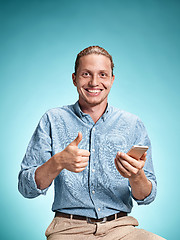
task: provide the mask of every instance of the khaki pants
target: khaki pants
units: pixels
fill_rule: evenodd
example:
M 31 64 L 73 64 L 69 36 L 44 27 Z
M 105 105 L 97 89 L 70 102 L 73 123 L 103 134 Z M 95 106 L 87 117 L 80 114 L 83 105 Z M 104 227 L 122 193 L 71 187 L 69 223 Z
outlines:
M 109 222 L 103 223 L 99 223 L 91 224 L 93 223 L 88 223 L 84 220 L 69 219 L 62 217 L 55 217 L 47 229 L 46 234 L 47 240 L 101 240 L 99 239 L 106 240 L 121 240 L 119 239 L 128 240 L 163 240 L 164 238 L 154 234 L 146 231 L 142 229 L 135 228 L 135 226 L 138 226 L 138 221 L 134 218 L 130 216 L 125 216 Z

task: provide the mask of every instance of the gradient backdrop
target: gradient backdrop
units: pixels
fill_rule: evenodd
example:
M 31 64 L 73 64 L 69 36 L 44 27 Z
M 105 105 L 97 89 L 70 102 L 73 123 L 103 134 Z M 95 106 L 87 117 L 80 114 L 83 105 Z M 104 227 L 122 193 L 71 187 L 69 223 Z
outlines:
M 48 194 L 31 200 L 23 198 L 17 190 L 17 179 L 21 161 L 25 153 L 28 143 L 39 120 L 46 110 L 55 107 L 74 103 L 78 96 L 71 80 L 76 54 L 84 48 L 93 45 L 99 45 L 107 49 L 114 58 L 116 79 L 109 97 L 110 104 L 138 115 L 144 122 L 152 141 L 154 165 L 158 182 L 158 194 L 156 200 L 149 206 L 139 206 L 135 204 L 132 214 L 140 221 L 140 227 L 153 232 L 171 240 L 180 239 L 179 210 L 180 193 L 179 189 L 180 167 L 179 147 L 180 131 L 180 115 L 179 111 L 180 103 L 180 65 L 180 1 L 170 0 L 110 0 L 93 0 L 89 1 L 81 0 L 71 1 L 49 0 L 13 1 L 0 1 L 0 20 L 1 26 L 0 35 L 0 115 L 1 136 L 0 141 L 1 149 L 0 166 L 1 172 L 0 177 L 1 191 L 0 200 L 1 208 L 0 239 L 5 240 L 17 239 L 34 240 L 45 239 L 44 233 L 53 217 L 51 210 L 53 198 L 53 187 L 49 190 Z

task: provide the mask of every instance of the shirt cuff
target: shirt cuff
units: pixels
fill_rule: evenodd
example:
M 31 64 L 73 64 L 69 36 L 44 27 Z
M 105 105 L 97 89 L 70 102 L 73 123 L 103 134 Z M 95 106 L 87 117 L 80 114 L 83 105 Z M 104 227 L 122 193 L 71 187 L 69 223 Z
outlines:
M 35 172 L 36 170 L 39 166 L 35 167 L 33 167 L 29 169 L 25 170 L 25 172 L 23 172 L 24 177 L 21 179 L 20 190 L 20 191 L 24 197 L 29 198 L 34 198 L 42 194 L 43 195 L 45 195 L 49 187 L 45 188 L 46 189 L 41 190 L 37 188 L 37 185 L 35 181 Z
M 31 185 L 33 190 L 37 192 L 38 194 L 42 194 L 45 195 L 47 191 L 50 186 L 42 190 L 38 188 L 36 183 L 35 180 L 35 173 L 36 169 L 40 166 L 33 168 L 32 175 L 31 174 L 32 178 L 32 182 L 31 180 L 32 184 L 33 185 Z
M 147 205 L 154 201 L 154 200 L 156 196 L 157 188 L 156 183 L 152 180 L 148 179 L 152 184 L 152 188 L 151 192 L 147 197 L 142 200 L 139 200 L 133 197 L 132 192 L 131 193 L 132 198 L 136 201 L 138 205 Z

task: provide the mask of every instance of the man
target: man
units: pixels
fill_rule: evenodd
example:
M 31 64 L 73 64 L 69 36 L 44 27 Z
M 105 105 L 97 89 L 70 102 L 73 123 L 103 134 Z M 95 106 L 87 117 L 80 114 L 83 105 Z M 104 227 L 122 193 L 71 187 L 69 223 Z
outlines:
M 75 73 L 72 74 L 73 83 L 77 89 L 79 96 L 79 101 L 72 105 L 52 109 L 45 113 L 40 122 L 30 142 L 25 156 L 22 163 L 19 178 L 19 190 L 26 198 L 34 198 L 41 194 L 45 194 L 54 179 L 55 189 L 55 195 L 52 209 L 55 213 L 55 217 L 46 231 L 47 240 L 70 239 L 102 239 L 106 240 L 117 239 L 163 239 L 160 237 L 141 229 L 135 228 L 138 224 L 136 219 L 127 215 L 132 210 L 132 197 L 139 204 L 148 204 L 154 200 L 156 193 L 156 183 L 151 156 L 151 144 L 144 126 L 138 117 L 124 111 L 122 111 L 108 105 L 108 95 L 114 81 L 113 69 L 114 65 L 111 55 L 104 49 L 98 46 L 93 46 L 83 50 L 78 54 L 75 65 Z M 139 159 L 135 159 L 126 154 L 133 145 L 147 145 L 149 148 L 148 152 Z

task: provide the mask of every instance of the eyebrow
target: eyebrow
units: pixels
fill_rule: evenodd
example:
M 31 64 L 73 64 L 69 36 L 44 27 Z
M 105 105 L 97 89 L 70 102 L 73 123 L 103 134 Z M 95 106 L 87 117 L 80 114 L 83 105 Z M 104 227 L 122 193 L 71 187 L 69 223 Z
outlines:
M 98 72 L 109 72 L 107 70 L 103 69 L 102 70 L 98 70 Z M 87 69 L 83 69 L 80 71 L 84 71 L 93 72 L 91 70 Z

